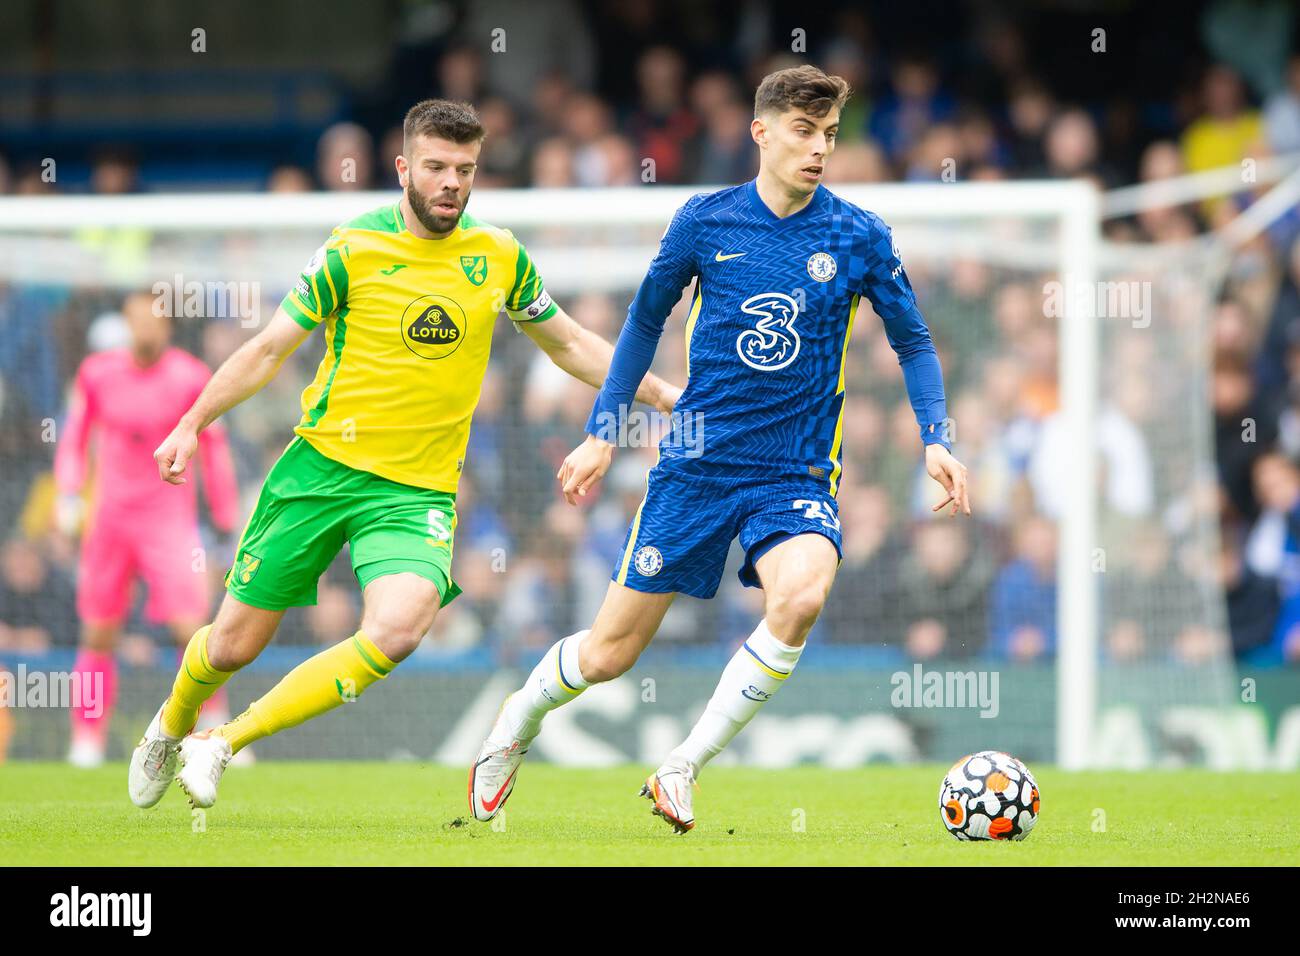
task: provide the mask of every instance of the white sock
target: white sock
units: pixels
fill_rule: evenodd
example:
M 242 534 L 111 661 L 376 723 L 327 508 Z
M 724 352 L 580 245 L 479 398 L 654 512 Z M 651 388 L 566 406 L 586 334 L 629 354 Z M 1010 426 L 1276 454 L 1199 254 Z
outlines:
M 776 691 L 793 670 L 804 647 L 793 647 L 780 642 L 769 630 L 764 619 L 729 662 L 703 714 L 685 741 L 670 753 L 669 762 L 687 762 L 696 777 L 708 761 L 721 752 Z
M 583 630 L 560 640 L 549 649 L 532 671 L 521 689 L 507 699 L 503 711 L 501 725 L 517 739 L 530 741 L 539 732 L 542 719 L 545 714 L 574 699 L 589 685 L 583 677 L 578 662 L 580 645 L 591 631 Z

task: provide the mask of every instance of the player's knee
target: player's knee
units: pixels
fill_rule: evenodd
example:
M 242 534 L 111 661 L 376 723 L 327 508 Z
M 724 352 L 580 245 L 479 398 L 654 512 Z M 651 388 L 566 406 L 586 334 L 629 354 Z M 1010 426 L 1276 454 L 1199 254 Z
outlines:
M 425 631 L 412 621 L 377 621 L 363 622 L 361 630 L 390 661 L 399 662 L 414 652 L 423 639 Z
M 588 641 L 582 649 L 580 661 L 583 678 L 589 683 L 599 683 L 612 680 L 627 672 L 635 662 L 637 656 L 630 648 L 631 641 L 604 641 L 594 642 Z
M 392 661 L 399 662 L 414 652 L 424 638 L 428 628 L 423 616 L 412 611 L 391 610 L 386 613 L 375 613 L 364 615 L 360 630 Z
M 789 630 L 801 639 L 816 621 L 824 606 L 827 595 L 827 589 L 818 584 L 810 583 L 776 591 L 769 599 L 767 614 L 769 625 L 776 632 Z
M 220 627 L 214 624 L 208 636 L 205 650 L 209 664 L 218 671 L 228 672 L 241 669 L 255 659 L 260 652 L 262 643 L 256 634 L 236 627 Z

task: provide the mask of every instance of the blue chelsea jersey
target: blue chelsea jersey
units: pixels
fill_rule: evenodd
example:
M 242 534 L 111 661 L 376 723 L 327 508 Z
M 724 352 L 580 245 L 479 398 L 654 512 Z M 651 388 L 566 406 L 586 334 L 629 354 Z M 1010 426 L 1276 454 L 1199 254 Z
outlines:
M 946 403 L 936 354 L 888 227 L 877 217 L 819 186 L 805 208 L 779 219 L 760 199 L 754 180 L 740 186 L 693 197 L 675 214 L 631 309 L 628 324 L 638 323 L 657 340 L 667 313 L 693 277 L 695 282 L 686 324 L 687 385 L 674 410 L 674 430 L 659 446 L 663 463 L 691 470 L 749 469 L 826 481 L 832 495 L 838 488 L 844 414 L 845 364 L 849 340 L 864 296 L 884 322 L 888 339 L 898 354 L 924 443 L 942 442 Z M 593 411 L 593 423 L 641 379 L 618 376 L 614 367 Z M 617 350 L 624 353 L 633 344 L 626 328 Z M 682 429 L 693 430 L 692 440 L 684 440 Z

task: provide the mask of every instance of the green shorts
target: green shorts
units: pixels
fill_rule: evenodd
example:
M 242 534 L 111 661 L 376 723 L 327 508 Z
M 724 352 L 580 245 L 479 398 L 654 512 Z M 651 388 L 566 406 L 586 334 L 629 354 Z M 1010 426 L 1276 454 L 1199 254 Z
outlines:
M 235 563 L 226 576 L 226 589 L 240 601 L 261 609 L 278 610 L 317 603 L 317 581 L 346 542 L 350 547 L 351 564 L 360 588 L 387 574 L 410 571 L 435 583 L 444 606 L 462 592 L 449 576 L 456 519 L 454 494 L 398 483 L 329 459 L 297 435 L 269 472 L 236 553 Z

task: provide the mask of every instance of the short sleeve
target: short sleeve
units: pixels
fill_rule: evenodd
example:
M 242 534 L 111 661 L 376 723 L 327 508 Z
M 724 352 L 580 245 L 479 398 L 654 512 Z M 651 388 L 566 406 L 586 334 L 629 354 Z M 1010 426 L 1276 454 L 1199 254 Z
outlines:
M 865 254 L 866 271 L 860 292 L 869 299 L 877 315 L 884 319 L 898 317 L 915 306 L 915 296 L 904 268 L 890 228 L 878 220 L 873 219 L 869 227 Z
M 305 328 L 311 329 L 346 306 L 349 281 L 347 266 L 349 256 L 348 247 L 336 229 L 327 241 L 314 254 L 282 302 L 282 306 L 291 317 Z
M 523 244 L 515 239 L 517 249 L 514 284 L 506 300 L 506 311 L 514 322 L 541 322 L 550 318 L 559 310 L 546 291 L 540 275 Z

